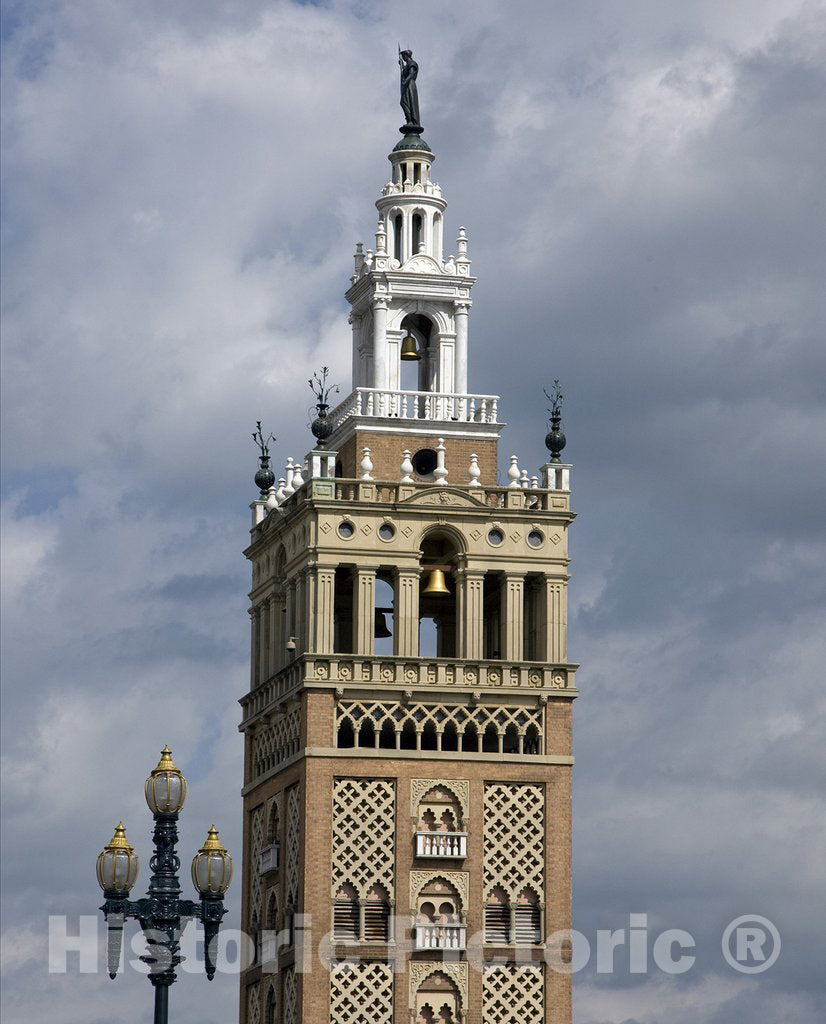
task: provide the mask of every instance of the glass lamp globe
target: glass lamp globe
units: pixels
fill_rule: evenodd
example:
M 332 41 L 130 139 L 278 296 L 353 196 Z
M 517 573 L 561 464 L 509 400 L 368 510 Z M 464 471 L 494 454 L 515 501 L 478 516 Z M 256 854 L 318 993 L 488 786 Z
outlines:
M 218 830 L 213 825 L 210 829 L 205 843 L 193 859 L 192 864 L 192 880 L 197 891 L 203 895 L 221 895 L 226 892 L 231 882 L 233 873 L 233 860 L 219 840 Z
M 98 856 L 96 868 L 99 885 L 105 893 L 128 894 L 134 885 L 139 872 L 139 859 L 126 837 L 124 824 L 121 822 L 116 826 L 113 838 Z
M 186 780 L 174 763 L 169 748 L 164 746 L 158 765 L 152 771 L 145 784 L 145 795 L 148 806 L 153 815 L 164 814 L 178 814 L 186 801 L 187 787 Z

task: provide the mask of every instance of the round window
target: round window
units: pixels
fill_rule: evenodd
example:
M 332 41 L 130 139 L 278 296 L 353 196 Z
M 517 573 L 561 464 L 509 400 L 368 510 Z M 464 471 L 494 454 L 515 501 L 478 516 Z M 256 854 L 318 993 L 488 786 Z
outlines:
M 530 546 L 536 548 L 541 547 L 544 541 L 544 536 L 540 530 L 531 530 L 527 537 L 527 541 Z
M 431 449 L 421 449 L 412 456 L 412 463 L 414 471 L 419 477 L 426 477 L 432 475 L 438 463 L 437 454 L 435 450 Z
M 395 535 L 396 531 L 394 526 L 388 523 L 383 523 L 378 530 L 379 537 L 385 541 L 391 541 Z
M 492 528 L 488 533 L 487 538 L 489 543 L 494 546 L 500 546 L 504 541 L 504 535 L 503 531 L 497 528 Z
M 338 535 L 344 539 L 349 539 L 354 535 L 355 531 L 354 525 L 350 521 L 344 520 L 338 525 Z

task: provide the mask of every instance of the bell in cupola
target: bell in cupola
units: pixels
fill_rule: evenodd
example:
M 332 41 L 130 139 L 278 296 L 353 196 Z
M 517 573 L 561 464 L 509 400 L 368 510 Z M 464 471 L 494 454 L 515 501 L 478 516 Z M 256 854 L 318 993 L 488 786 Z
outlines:
M 393 635 L 387 624 L 385 616 L 385 610 L 376 608 L 374 618 L 374 637 L 378 639 L 383 638 L 388 638 Z
M 400 360 L 413 361 L 419 361 L 421 357 L 416 341 L 412 334 L 408 333 L 402 342 L 400 356 Z
M 433 568 L 430 573 L 427 584 L 422 591 L 422 596 L 442 596 L 449 595 L 450 592 L 447 586 L 444 573 L 441 568 Z

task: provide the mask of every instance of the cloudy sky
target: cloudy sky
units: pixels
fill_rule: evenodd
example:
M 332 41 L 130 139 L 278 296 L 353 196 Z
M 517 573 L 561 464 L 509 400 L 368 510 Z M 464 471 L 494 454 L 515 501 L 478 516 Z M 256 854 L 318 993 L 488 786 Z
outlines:
M 825 339 L 826 11 L 806 0 L 651 0 L 391 2 L 337 0 L 316 6 L 269 0 L 6 0 L 3 33 L 3 497 L 4 1021 L 145 1021 L 151 999 L 148 982 L 131 971 L 112 984 L 103 974 L 47 973 L 48 915 L 67 914 L 72 932 L 100 903 L 93 860 L 121 816 L 148 869 L 149 823 L 141 783 L 167 741 L 192 784 L 180 843 L 186 864 L 214 819 L 240 859 L 241 742 L 237 701 L 247 685 L 246 541 L 256 459 L 250 433 L 258 417 L 278 436 L 277 462 L 309 449 L 307 376 L 325 362 L 347 391 L 350 360 L 345 292 L 356 240 L 369 241 L 398 126 L 396 40 L 419 59 L 422 115 L 448 205 L 446 237 L 466 225 L 477 282 L 471 319 L 471 390 L 502 395 L 504 450 L 533 471 L 544 460 L 544 386 L 561 377 L 574 491 L 571 652 L 582 665 L 576 715 L 575 924 L 593 943 L 597 929 L 627 928 L 629 913 L 648 913 L 650 935 L 680 927 L 695 936 L 697 963 L 684 975 L 632 974 L 620 954 L 612 976 L 585 969 L 576 979 L 576 1024 L 808 1024 L 826 1016 L 823 967 L 826 566 L 826 352 Z M 719 943 L 725 924 L 743 913 L 767 916 L 782 933 L 782 956 L 768 972 L 746 977 L 724 963 Z M 228 1024 L 236 1014 L 237 978 L 184 976 L 171 994 L 178 1024 Z

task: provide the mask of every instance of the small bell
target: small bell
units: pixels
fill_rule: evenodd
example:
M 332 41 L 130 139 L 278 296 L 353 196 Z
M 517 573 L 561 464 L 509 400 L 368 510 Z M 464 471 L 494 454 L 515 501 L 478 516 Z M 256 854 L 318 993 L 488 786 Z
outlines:
M 415 338 L 409 332 L 402 342 L 400 356 L 400 360 L 413 361 L 419 361 L 421 358 Z
M 446 584 L 445 577 L 443 570 L 437 568 L 431 570 L 428 581 L 422 592 L 422 595 L 438 596 L 449 595 L 450 592 Z
M 374 638 L 387 638 L 392 636 L 392 632 L 388 629 L 384 612 L 376 608 L 374 618 Z

